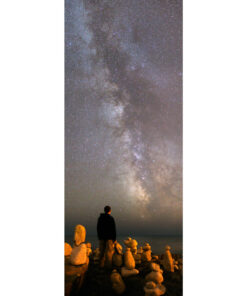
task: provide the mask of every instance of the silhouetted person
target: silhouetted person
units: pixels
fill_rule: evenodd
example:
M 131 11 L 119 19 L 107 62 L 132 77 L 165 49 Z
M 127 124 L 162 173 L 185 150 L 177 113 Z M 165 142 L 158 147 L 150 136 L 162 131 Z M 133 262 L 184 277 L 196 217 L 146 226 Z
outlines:
M 99 218 L 98 219 L 97 228 L 97 232 L 99 241 L 100 255 L 100 265 L 102 268 L 105 264 L 106 266 L 107 267 L 111 267 L 112 263 L 112 258 L 114 250 L 114 244 L 116 240 L 116 228 L 114 218 L 110 215 L 111 213 L 111 208 L 110 206 L 106 206 L 105 205 L 104 210 L 105 213 L 101 213 Z

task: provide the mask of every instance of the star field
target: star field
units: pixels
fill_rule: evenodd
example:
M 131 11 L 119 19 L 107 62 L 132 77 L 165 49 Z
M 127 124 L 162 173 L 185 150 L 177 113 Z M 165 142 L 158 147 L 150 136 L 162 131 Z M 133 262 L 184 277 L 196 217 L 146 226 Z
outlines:
M 111 205 L 119 233 L 181 234 L 182 230 L 182 5 L 181 1 L 135 0 L 108 1 L 66 0 L 65 5 L 65 137 L 65 213 L 66 232 L 70 232 L 76 223 L 84 224 L 88 231 L 94 234 L 98 215 L 106 204 Z

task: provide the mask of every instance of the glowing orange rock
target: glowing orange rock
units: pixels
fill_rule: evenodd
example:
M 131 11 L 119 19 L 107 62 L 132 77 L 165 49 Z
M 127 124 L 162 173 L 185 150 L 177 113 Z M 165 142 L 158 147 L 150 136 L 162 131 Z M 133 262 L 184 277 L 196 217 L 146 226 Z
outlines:
M 155 283 L 160 285 L 163 281 L 164 280 L 163 277 L 163 270 L 161 270 L 159 265 L 155 263 L 151 263 L 150 265 L 151 271 L 145 278 L 146 281 L 148 282 L 153 281 L 151 282 L 155 282 Z
M 130 248 L 127 248 L 125 253 L 124 256 L 124 264 L 126 268 L 130 270 L 135 268 L 135 261 L 133 256 L 130 250 Z
M 143 248 L 142 259 L 141 257 L 142 262 L 147 262 L 151 261 L 152 258 L 151 253 L 151 246 L 147 243 L 146 242 Z
M 166 290 L 166 288 L 162 285 L 158 285 L 154 282 L 152 281 L 148 281 L 150 282 L 147 282 L 144 288 L 145 294 L 145 296 L 157 296 L 165 294 Z
M 172 256 L 170 250 L 171 249 L 170 246 L 166 246 L 165 250 L 165 254 L 163 256 L 163 261 L 162 259 L 161 263 L 166 271 L 173 272 L 174 272 L 174 264 Z
M 91 243 L 86 243 L 87 251 L 87 255 L 88 257 L 91 256 L 92 252 Z
M 71 255 L 72 250 L 72 246 L 71 248 L 70 244 L 66 243 L 65 242 L 64 247 L 65 256 L 67 256 Z
M 112 258 L 113 264 L 114 265 L 118 267 L 122 266 L 123 262 L 123 256 L 122 247 L 117 241 L 115 244 L 115 251 Z
M 127 248 L 130 248 L 132 253 L 135 254 L 137 253 L 137 249 L 138 243 L 135 239 L 133 239 L 130 237 L 128 237 L 127 240 L 124 240 L 124 244 L 125 244 Z
M 121 270 L 121 275 L 124 277 L 126 277 L 139 274 L 139 270 L 135 269 L 130 269 L 132 270 L 125 268 L 127 267 L 122 267 Z
M 87 248 L 86 244 L 84 243 L 85 241 L 86 235 L 86 231 L 85 227 L 81 225 L 77 225 L 75 228 L 74 239 L 74 243 L 71 254 L 70 261 L 72 265 L 81 265 L 87 263 L 88 263 Z
M 93 259 L 94 261 L 98 261 L 100 257 L 100 252 L 99 248 L 96 248 L 93 253 Z

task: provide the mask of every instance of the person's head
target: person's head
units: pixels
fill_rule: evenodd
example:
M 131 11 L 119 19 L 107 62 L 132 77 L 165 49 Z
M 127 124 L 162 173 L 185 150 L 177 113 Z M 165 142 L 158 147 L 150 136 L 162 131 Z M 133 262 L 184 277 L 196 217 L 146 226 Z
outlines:
M 110 214 L 111 212 L 111 207 L 109 206 L 105 206 L 104 209 L 105 214 Z

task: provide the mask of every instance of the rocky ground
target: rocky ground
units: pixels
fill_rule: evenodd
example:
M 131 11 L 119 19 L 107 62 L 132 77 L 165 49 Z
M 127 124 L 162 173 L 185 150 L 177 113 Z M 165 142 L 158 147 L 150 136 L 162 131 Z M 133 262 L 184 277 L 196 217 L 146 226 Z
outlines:
M 91 260 L 87 271 L 84 278 L 82 287 L 77 295 L 94 296 L 112 296 L 116 295 L 112 290 L 110 278 L 111 270 L 107 270 L 99 268 L 99 265 L 95 263 Z M 144 296 L 145 294 L 143 288 L 145 284 L 145 277 L 150 271 L 149 267 L 149 263 L 143 263 L 136 266 L 140 273 L 136 276 L 132 276 L 124 279 L 126 290 L 123 296 L 127 295 L 130 296 Z M 182 296 L 182 283 L 183 279 L 182 270 L 182 259 L 181 255 L 172 255 L 179 263 L 179 267 L 181 268 L 173 273 L 165 272 L 163 273 L 164 279 L 163 285 L 166 287 L 166 296 Z M 74 296 L 76 289 L 72 289 L 70 295 Z M 160 263 L 159 260 L 155 260 L 156 263 Z M 115 268 L 119 270 L 120 272 L 120 268 Z M 76 286 L 76 280 L 75 283 Z

